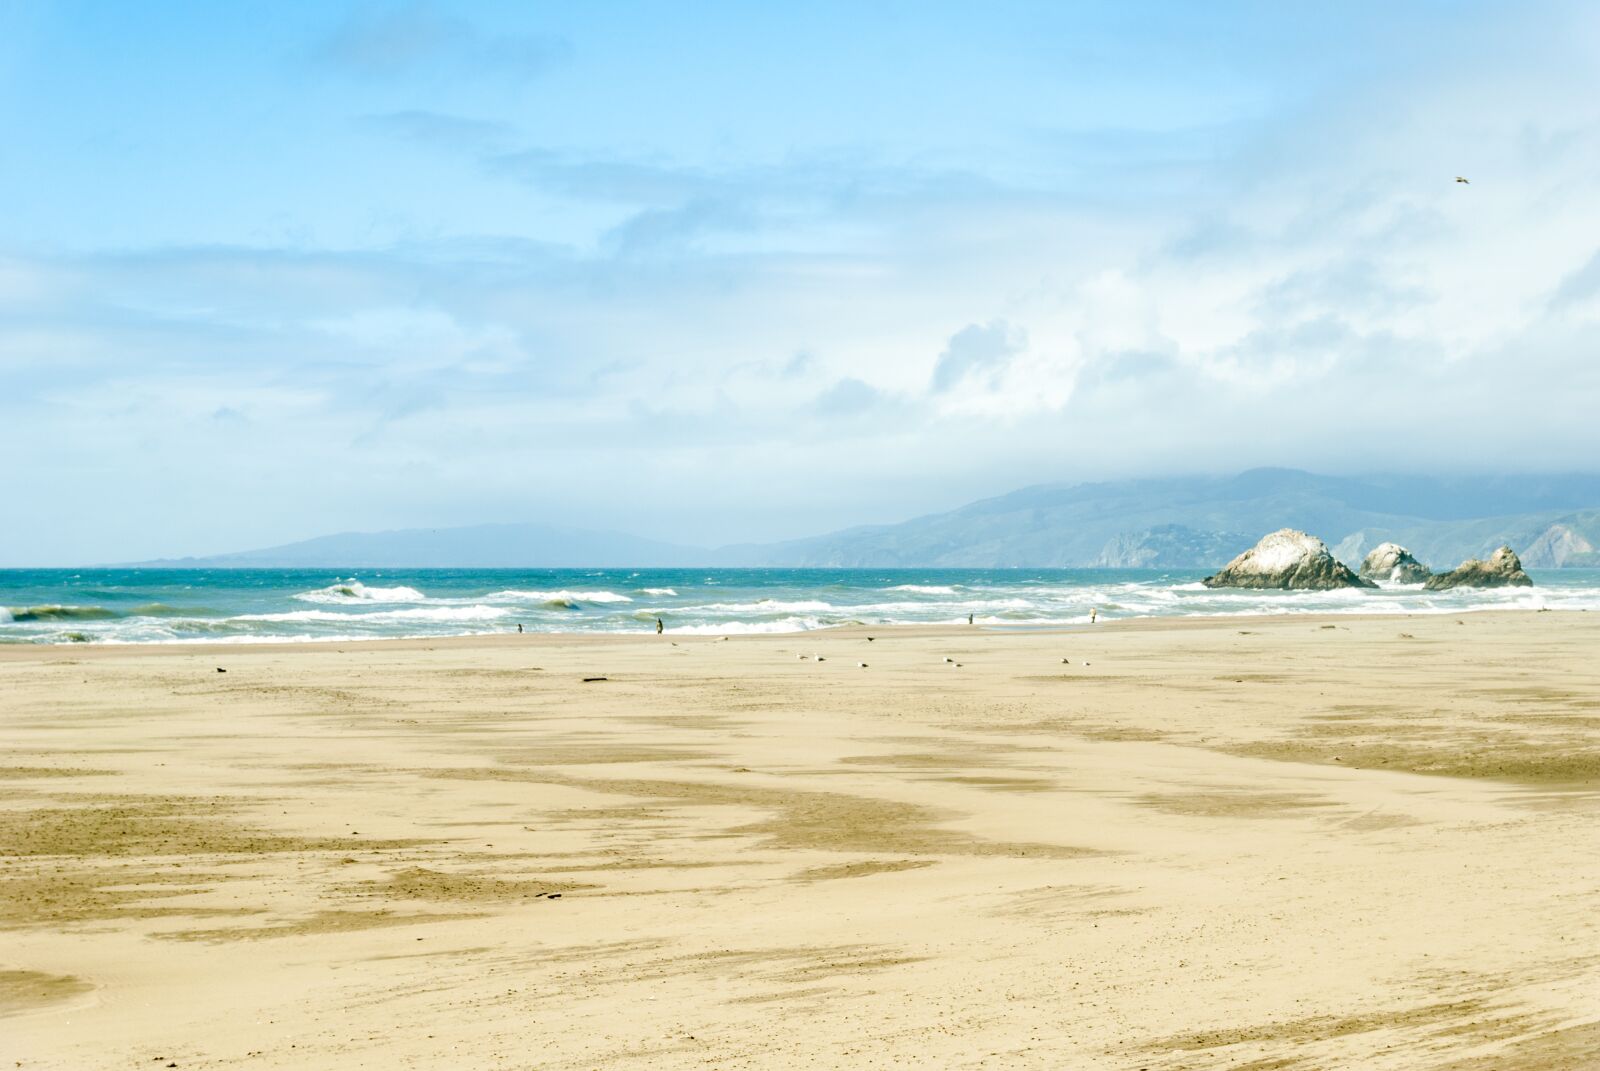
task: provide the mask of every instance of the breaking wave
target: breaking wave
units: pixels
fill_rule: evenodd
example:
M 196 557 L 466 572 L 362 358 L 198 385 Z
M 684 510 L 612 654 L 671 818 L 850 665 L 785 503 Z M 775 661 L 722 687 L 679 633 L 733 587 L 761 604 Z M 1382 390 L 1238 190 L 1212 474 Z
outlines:
M 96 621 L 120 618 L 123 614 L 105 607 L 58 605 L 51 604 L 27 607 L 16 607 L 0 610 L 0 620 L 19 623 L 59 621 Z
M 427 596 L 414 588 L 406 586 L 382 587 L 366 585 L 354 579 L 340 582 L 318 590 L 298 593 L 292 597 L 298 601 L 328 604 L 340 604 L 352 602 L 392 603 L 411 603 L 427 601 Z

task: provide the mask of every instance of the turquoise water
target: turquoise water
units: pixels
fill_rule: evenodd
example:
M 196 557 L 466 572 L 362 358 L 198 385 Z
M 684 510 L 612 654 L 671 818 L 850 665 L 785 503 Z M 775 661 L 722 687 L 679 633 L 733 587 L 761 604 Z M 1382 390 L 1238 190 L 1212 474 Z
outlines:
M 250 642 L 446 636 L 514 631 L 519 623 L 530 632 L 643 632 L 653 630 L 658 616 L 673 634 L 728 635 L 800 631 L 851 623 L 976 623 L 992 627 L 1043 627 L 1087 622 L 1092 608 L 1105 620 L 1134 617 L 1272 613 L 1462 612 L 1499 608 L 1600 609 L 1600 569 L 1534 572 L 1536 588 L 1429 593 L 1414 588 L 1313 593 L 1211 591 L 1198 584 L 1205 570 L 1162 572 L 1127 570 L 816 570 L 812 569 L 516 570 L 373 570 L 343 575 L 327 570 L 106 570 L 0 570 L 0 643 L 101 643 Z

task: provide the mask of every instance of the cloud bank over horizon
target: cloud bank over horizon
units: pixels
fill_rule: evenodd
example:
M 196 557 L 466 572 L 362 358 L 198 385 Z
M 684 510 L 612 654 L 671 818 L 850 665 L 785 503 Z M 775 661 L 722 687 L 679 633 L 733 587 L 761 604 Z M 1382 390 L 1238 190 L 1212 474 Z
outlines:
M 1600 429 L 1600 13 L 1581 5 L 1362 5 L 1320 12 L 1251 5 L 1002 5 L 985 11 L 843 5 L 787 13 L 643 4 L 567 12 L 488 4 L 182 10 L 55 5 L 0 12 L 0 154 L 0 446 L 9 458 L 0 491 L 23 519 L 0 545 L 0 564 L 125 560 L 266 545 L 334 531 L 527 520 L 595 527 L 702 545 L 783 538 L 928 512 L 1030 483 L 1289 465 L 1324 471 L 1565 471 L 1595 468 Z

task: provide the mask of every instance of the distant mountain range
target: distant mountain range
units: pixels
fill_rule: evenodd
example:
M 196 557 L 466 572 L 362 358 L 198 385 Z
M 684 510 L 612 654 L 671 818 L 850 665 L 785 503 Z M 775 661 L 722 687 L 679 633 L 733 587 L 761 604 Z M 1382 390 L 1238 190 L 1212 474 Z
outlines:
M 531 524 L 488 524 L 466 527 L 335 534 L 268 548 L 212 556 L 162 560 L 135 564 L 154 567 L 194 568 L 513 568 L 520 567 L 569 568 L 620 566 L 648 566 L 661 567 L 706 564 L 709 552 L 643 539 L 620 533 Z
M 1232 477 L 1143 479 L 1070 485 L 1041 485 L 898 524 L 850 529 L 829 535 L 766 546 L 728 548 L 724 553 L 745 563 L 829 566 L 891 566 L 1195 568 L 1221 565 L 1267 532 L 1282 527 L 1300 528 L 1324 539 L 1341 559 L 1357 566 L 1367 550 L 1388 539 L 1403 544 L 1431 566 L 1446 567 L 1509 542 L 1531 568 L 1597 563 L 1595 549 L 1600 543 L 1600 475 L 1426 478 L 1407 476 L 1332 477 L 1285 469 L 1256 469 Z
M 257 551 L 140 564 L 173 567 L 569 567 L 600 566 L 1025 567 L 1208 568 L 1223 564 L 1267 532 L 1287 525 L 1320 536 L 1351 566 L 1381 541 L 1397 541 L 1437 570 L 1509 543 L 1530 569 L 1600 565 L 1600 475 L 1426 478 L 1410 476 L 1332 477 L 1285 469 L 1256 469 L 1231 477 L 1164 478 L 1030 487 L 943 513 L 788 542 L 707 549 L 664 544 L 621 534 L 537 525 L 501 525 L 334 535 Z

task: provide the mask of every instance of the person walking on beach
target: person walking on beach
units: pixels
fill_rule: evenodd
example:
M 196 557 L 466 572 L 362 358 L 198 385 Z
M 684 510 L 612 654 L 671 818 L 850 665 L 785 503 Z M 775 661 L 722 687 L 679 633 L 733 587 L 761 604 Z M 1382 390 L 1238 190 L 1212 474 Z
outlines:
M 523 634 L 524 628 L 522 624 L 518 622 L 517 629 L 518 634 Z
M 664 624 L 661 618 L 659 616 L 656 621 L 656 626 L 655 630 L 658 635 L 662 634 L 664 630 Z
M 971 613 L 969 613 L 968 620 L 968 624 L 970 625 L 974 624 L 974 615 Z
M 1097 614 L 1097 608 L 1091 608 L 1091 624 L 1094 624 L 1096 622 Z

